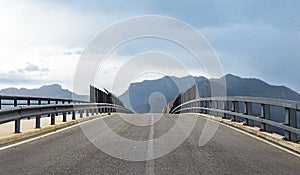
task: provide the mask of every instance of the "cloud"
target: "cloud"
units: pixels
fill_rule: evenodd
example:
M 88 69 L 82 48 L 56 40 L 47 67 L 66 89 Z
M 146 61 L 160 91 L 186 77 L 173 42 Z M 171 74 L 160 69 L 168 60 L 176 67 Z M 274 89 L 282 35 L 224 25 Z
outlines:
M 39 71 L 39 67 L 35 65 L 29 64 L 31 65 L 27 65 L 24 69 L 26 71 L 30 72 L 34 72 Z
M 69 49 L 65 51 L 64 54 L 67 55 L 74 55 L 72 54 L 77 55 L 81 55 L 82 51 L 79 49 Z
M 272 84 L 285 85 L 294 89 L 300 92 L 300 86 L 299 81 L 295 81 L 297 75 L 299 71 L 298 67 L 300 54 L 297 48 L 300 44 L 300 36 L 298 31 L 288 31 L 269 25 L 258 25 L 254 23 L 249 23 L 247 24 L 233 24 L 229 26 L 219 27 L 208 27 L 199 29 L 209 40 L 219 56 L 225 72 L 237 74 L 241 76 L 260 78 Z M 278 73 L 279 72 L 286 72 L 284 73 Z
M 200 1 L 192 0 L 188 2 L 168 0 L 162 1 L 143 1 L 137 0 L 132 3 L 125 3 L 119 0 L 103 1 L 90 1 L 83 3 L 79 0 L 70 2 L 57 0 L 49 1 L 31 1 L 27 2 L 10 0 L 0 2 L 0 19 L 1 23 L 0 34 L 0 45 L 1 49 L 0 58 L 1 63 L 0 70 L 1 81 L 0 86 L 11 81 L 28 81 L 27 85 L 49 80 L 53 82 L 63 82 L 65 87 L 72 88 L 74 75 L 78 59 L 93 37 L 109 26 L 120 20 L 139 15 L 164 15 L 180 19 L 198 29 L 204 34 L 220 56 L 225 72 L 232 73 L 243 76 L 260 78 L 275 84 L 283 84 L 300 91 L 300 83 L 298 75 L 299 56 L 300 34 L 299 1 L 283 1 L 277 0 L 267 1 L 255 0 L 249 1 L 223 0 L 206 0 Z M 166 52 L 174 56 L 187 67 L 196 72 L 200 69 L 182 50 L 166 42 L 147 42 L 126 43 L 127 45 L 114 53 L 127 58 L 139 53 L 150 50 Z M 113 78 L 113 72 L 117 72 L 120 58 L 106 67 L 110 70 L 105 79 L 98 80 L 102 86 L 109 86 L 109 80 Z M 111 36 L 107 36 L 109 40 Z
M 46 72 L 50 71 L 48 68 L 44 67 L 40 67 L 36 65 L 30 64 L 28 64 L 24 69 L 20 69 L 19 67 L 18 71 L 21 72 L 27 71 L 28 72 Z

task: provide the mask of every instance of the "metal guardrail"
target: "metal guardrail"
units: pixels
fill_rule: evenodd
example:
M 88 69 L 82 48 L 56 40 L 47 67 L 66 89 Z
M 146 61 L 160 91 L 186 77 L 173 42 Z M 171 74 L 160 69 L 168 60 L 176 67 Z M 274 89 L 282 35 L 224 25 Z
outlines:
M 272 132 L 272 126 L 284 130 L 284 135 L 285 139 L 294 142 L 298 142 L 299 140 L 298 135 L 300 135 L 300 130 L 297 126 L 297 114 L 300 110 L 300 102 L 287 100 L 266 98 L 254 97 L 219 97 L 201 98 L 192 100 L 184 103 L 177 106 L 169 112 L 174 114 L 194 112 L 198 113 L 209 114 L 229 119 L 233 121 L 239 121 L 244 122 L 245 125 L 254 126 L 254 122 L 260 123 L 261 131 Z M 271 120 L 271 106 L 282 107 L 285 111 L 285 122 L 282 123 Z M 261 109 L 260 116 L 253 115 L 253 104 L 259 104 Z M 242 105 L 244 109 L 241 111 L 239 109 Z
M 1 110 L 2 106 L 14 106 L 14 107 L 22 105 L 28 106 L 33 105 L 52 104 L 68 104 L 83 103 L 87 103 L 88 101 L 75 100 L 69 99 L 51 98 L 36 97 L 24 96 L 12 96 L 0 95 L 0 108 Z
M 18 106 L 11 109 L 6 109 L 0 110 L 0 124 L 15 121 L 15 133 L 20 133 L 20 123 L 23 118 L 35 117 L 36 119 L 35 128 L 41 128 L 41 122 L 40 120 L 42 115 L 47 115 L 51 117 L 51 125 L 55 125 L 55 118 L 60 112 L 63 116 L 63 122 L 67 122 L 67 113 L 72 113 L 72 120 L 76 120 L 76 113 L 79 113 L 82 119 L 84 111 L 88 117 L 90 113 L 92 114 L 116 112 L 125 113 L 133 113 L 125 107 L 113 104 L 99 103 L 81 103 L 79 104 L 55 104 L 49 105 L 27 106 Z

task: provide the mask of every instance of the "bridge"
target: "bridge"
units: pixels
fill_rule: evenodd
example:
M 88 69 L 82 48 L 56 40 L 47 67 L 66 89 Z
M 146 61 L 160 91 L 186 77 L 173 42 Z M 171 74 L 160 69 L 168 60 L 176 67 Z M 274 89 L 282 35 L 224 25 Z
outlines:
M 8 96 L 0 96 L 1 106 L 12 106 L 12 107 L 0 110 L 0 132 L 3 132 L 2 126 L 10 124 L 10 131 L 4 136 L 0 134 L 0 174 L 299 174 L 300 169 L 299 118 L 300 103 L 295 101 L 250 97 L 217 97 L 190 99 L 182 101 L 180 95 L 175 101 L 172 107 L 164 113 L 146 114 L 135 114 L 124 106 L 110 92 L 103 92 L 91 86 L 91 102 L 62 99 Z M 174 131 L 172 138 L 163 144 L 153 141 L 167 134 L 170 131 Z M 125 144 L 116 138 L 119 136 L 141 144 L 131 145 Z M 159 156 L 163 151 L 173 147 L 176 140 L 183 138 L 178 146 L 166 154 Z M 201 136 L 212 135 L 205 144 L 201 145 Z M 128 121 L 138 121 L 144 125 L 140 126 Z M 117 135 L 113 135 L 109 130 L 113 131 Z M 106 125 L 100 125 L 104 121 Z

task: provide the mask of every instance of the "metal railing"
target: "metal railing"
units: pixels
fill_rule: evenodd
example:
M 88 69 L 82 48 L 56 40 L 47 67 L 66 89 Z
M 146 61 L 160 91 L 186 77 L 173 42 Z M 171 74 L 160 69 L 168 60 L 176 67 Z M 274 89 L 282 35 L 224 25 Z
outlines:
M 22 105 L 23 106 L 39 105 L 46 104 L 69 104 L 82 103 L 86 103 L 89 101 L 74 100 L 70 99 L 52 98 L 37 97 L 23 96 L 12 96 L 0 95 L 0 109 L 1 109 L 5 106 L 9 106 L 14 107 Z
M 4 109 L 0 110 L 0 124 L 15 121 L 15 133 L 20 133 L 21 119 L 34 117 L 36 120 L 35 124 L 35 128 L 41 128 L 41 116 L 51 116 L 51 125 L 55 125 L 55 118 L 58 114 L 62 114 L 63 118 L 63 122 L 67 122 L 67 113 L 72 113 L 72 120 L 76 120 L 76 113 L 80 113 L 80 118 L 82 118 L 84 112 L 88 116 L 90 114 L 95 115 L 93 114 L 104 113 L 116 112 L 123 113 L 133 113 L 125 107 L 113 104 L 99 103 L 80 103 L 76 104 L 52 104 L 48 105 L 26 106 L 18 106 L 11 109 Z
M 273 132 L 273 127 L 278 128 L 284 131 L 284 138 L 293 142 L 298 142 L 299 140 L 300 130 L 297 126 L 298 120 L 297 114 L 300 110 L 300 102 L 287 100 L 265 98 L 253 97 L 212 97 L 210 98 L 201 98 L 189 101 L 179 105 L 175 107 L 169 112 L 174 114 L 183 113 L 188 113 L 193 112 L 198 113 L 209 114 L 220 117 L 230 119 L 233 121 L 244 122 L 244 125 L 254 126 L 255 124 L 260 126 L 260 131 Z M 285 111 L 284 118 L 284 122 L 278 122 L 271 119 L 271 107 L 277 107 L 281 108 Z M 260 106 L 260 115 L 254 115 L 253 111 L 253 107 L 255 104 Z

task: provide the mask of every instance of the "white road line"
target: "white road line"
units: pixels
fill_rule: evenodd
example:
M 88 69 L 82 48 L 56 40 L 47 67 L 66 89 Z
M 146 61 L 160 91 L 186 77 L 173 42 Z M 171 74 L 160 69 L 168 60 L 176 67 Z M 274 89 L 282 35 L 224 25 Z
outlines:
M 43 138 L 54 134 L 59 133 L 68 129 L 69 129 L 79 126 L 79 125 L 87 123 L 92 121 L 96 119 L 99 119 L 97 118 L 94 119 L 86 121 L 64 128 L 48 133 L 37 136 L 26 140 L 22 141 L 12 144 L 6 146 L 0 147 L 0 151 L 10 148 L 20 145 L 30 142 L 37 140 L 41 138 Z M 101 117 L 102 118 L 109 117 L 107 116 L 111 116 L 113 115 L 109 115 Z
M 146 175 L 155 175 L 154 167 L 154 163 L 155 163 L 153 159 L 154 149 L 153 140 L 154 142 L 154 121 L 153 114 L 151 114 L 151 122 L 149 134 L 148 145 L 147 158 L 148 160 L 146 162 Z
M 229 128 L 239 132 L 256 139 L 268 144 L 272 146 L 282 150 L 295 156 L 300 157 L 300 154 L 297 153 L 290 150 L 279 145 L 273 143 L 269 141 L 254 135 L 242 130 L 231 126 L 211 119 L 203 118 L 220 124 L 221 124 L 221 125 Z

